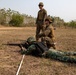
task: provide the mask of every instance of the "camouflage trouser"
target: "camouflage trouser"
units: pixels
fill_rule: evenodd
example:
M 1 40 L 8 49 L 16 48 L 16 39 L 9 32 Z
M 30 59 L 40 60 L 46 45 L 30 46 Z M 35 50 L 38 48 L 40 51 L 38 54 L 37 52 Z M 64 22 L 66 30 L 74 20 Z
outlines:
M 56 48 L 54 43 L 54 39 L 52 38 L 47 37 L 43 37 L 41 38 L 42 42 L 44 42 L 48 48 L 53 47 L 55 50 Z
M 76 52 L 65 52 L 52 49 L 51 48 L 48 52 L 47 50 L 47 54 L 46 52 L 45 57 L 54 59 L 59 60 L 65 62 L 67 62 L 76 63 L 76 59 L 75 55 L 76 57 Z
M 45 24 L 44 26 L 42 21 L 39 21 L 36 27 L 36 41 L 40 40 L 39 39 L 38 34 L 39 36 L 40 31 L 42 31 L 43 32 L 45 28 Z

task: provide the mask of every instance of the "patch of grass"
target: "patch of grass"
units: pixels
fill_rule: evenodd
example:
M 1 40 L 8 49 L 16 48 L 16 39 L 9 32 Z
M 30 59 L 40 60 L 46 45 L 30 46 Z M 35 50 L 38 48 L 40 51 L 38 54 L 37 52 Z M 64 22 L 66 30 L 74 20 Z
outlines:
M 41 61 L 41 66 L 51 66 L 52 65 L 50 59 L 46 60 L 48 59 L 43 58 L 42 63 Z
M 47 75 L 44 71 L 40 71 L 39 75 Z
M 24 72 L 23 72 L 18 75 L 28 75 Z

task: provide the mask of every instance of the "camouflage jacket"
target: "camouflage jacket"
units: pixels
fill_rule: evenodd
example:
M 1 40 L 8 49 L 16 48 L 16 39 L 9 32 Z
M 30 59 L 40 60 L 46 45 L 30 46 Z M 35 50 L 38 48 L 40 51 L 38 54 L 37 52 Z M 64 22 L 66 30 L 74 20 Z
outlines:
M 44 32 L 43 32 L 38 35 L 40 37 L 38 38 L 43 37 L 48 37 L 52 39 L 54 39 L 54 29 L 52 25 L 48 25 L 50 26 L 46 26 Z

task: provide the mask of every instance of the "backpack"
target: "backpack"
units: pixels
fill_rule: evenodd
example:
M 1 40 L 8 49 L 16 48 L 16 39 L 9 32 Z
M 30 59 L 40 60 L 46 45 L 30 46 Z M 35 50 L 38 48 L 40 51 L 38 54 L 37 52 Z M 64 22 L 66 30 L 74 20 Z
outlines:
M 45 42 L 37 42 L 35 43 L 36 49 L 40 54 L 44 53 L 44 52 L 49 50 L 45 44 L 43 43 Z

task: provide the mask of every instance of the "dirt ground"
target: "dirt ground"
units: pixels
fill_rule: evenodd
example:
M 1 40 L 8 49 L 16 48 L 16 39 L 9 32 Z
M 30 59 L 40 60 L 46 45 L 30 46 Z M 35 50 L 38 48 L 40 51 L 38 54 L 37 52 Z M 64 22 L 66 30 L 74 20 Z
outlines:
M 17 46 L 11 46 L 5 45 L 3 44 L 12 43 L 20 43 L 22 42 L 30 36 L 34 36 L 35 34 L 35 28 L 33 27 L 25 27 L 21 28 L 11 27 L 13 28 L 9 27 L 0 27 L 0 75 L 16 75 L 17 70 L 21 60 L 22 56 L 19 51 L 20 51 L 20 48 Z M 41 58 L 28 55 L 27 57 L 26 54 L 21 68 L 21 69 L 19 73 L 19 75 L 76 75 L 76 64 L 67 63 L 58 61 L 57 60 L 49 59 Z M 57 44 L 56 45 L 58 50 L 71 51 L 76 51 L 76 29 L 72 29 L 70 28 L 66 29 L 62 28 L 57 28 L 55 31 L 55 35 Z

